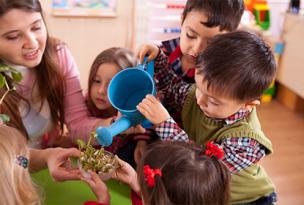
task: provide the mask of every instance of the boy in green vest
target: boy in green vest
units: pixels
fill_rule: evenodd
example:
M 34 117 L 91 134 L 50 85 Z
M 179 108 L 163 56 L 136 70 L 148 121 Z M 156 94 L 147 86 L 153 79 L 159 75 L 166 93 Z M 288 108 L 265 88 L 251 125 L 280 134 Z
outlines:
M 272 153 L 272 144 L 262 131 L 256 112 L 256 107 L 259 103 L 259 98 L 268 87 L 274 78 L 276 70 L 275 60 L 269 47 L 256 35 L 243 31 L 237 31 L 216 36 L 210 42 L 206 49 L 200 53 L 196 61 L 195 84 L 186 83 L 170 69 L 167 57 L 158 47 L 150 45 L 149 53 L 157 56 L 155 60 L 155 75 L 157 90 L 165 97 L 174 96 L 169 105 L 170 109 L 181 110 L 182 114 L 182 123 L 184 131 L 179 127 L 159 101 L 153 95 L 149 95 L 136 107 L 142 114 L 155 125 L 155 130 L 162 140 L 194 141 L 200 145 L 212 140 L 222 147 L 225 153 L 223 161 L 232 173 L 231 204 L 272 204 L 276 202 L 275 187 L 264 170 L 258 163 L 265 155 Z
M 243 13 L 244 11 L 244 4 L 243 0 L 187 0 L 181 16 L 181 25 L 179 37 L 161 42 L 160 48 L 166 55 L 168 60 L 167 62 L 177 75 L 181 76 L 183 80 L 189 83 L 194 83 L 195 62 L 198 55 L 207 45 L 208 40 L 214 36 L 217 35 L 234 31 L 237 29 Z M 164 99 L 162 102 L 166 107 L 175 121 L 179 124 L 181 124 L 180 116 L 181 116 L 180 110 L 171 110 Z M 143 51 L 139 54 L 139 58 L 142 63 L 146 53 L 144 45 L 140 50 Z M 166 99 L 170 99 L 168 95 Z

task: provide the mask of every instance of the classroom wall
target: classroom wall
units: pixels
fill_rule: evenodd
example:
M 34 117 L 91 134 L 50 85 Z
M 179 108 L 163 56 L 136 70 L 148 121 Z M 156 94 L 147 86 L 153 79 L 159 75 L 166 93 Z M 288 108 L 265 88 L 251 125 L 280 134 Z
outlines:
M 104 49 L 114 46 L 118 46 L 130 48 L 133 44 L 133 19 L 133 5 L 136 0 L 119 0 L 117 7 L 117 17 L 108 17 L 102 18 L 98 17 L 94 18 L 90 17 L 56 17 L 52 15 L 51 0 L 41 0 L 47 25 L 50 35 L 54 36 L 64 41 L 69 46 L 79 68 L 82 88 L 87 89 L 87 79 L 90 66 L 97 54 Z

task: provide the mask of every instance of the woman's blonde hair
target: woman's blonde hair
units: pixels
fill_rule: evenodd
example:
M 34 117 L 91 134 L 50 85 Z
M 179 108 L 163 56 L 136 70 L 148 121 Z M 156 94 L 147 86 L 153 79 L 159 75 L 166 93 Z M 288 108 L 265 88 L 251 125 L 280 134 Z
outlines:
M 34 205 L 41 204 L 40 198 L 37 187 L 32 180 L 28 168 L 23 167 L 16 162 L 17 156 L 21 156 L 25 157 L 29 160 L 29 150 L 26 143 L 26 138 L 22 136 L 20 132 L 15 129 L 15 128 L 4 125 L 0 125 L 0 182 L 0 204 L 11 205 Z

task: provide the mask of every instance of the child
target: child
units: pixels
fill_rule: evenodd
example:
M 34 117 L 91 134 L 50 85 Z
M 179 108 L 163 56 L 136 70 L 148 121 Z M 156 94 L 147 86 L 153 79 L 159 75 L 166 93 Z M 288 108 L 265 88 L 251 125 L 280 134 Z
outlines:
M 107 91 L 109 83 L 114 76 L 120 71 L 125 68 L 130 67 L 135 67 L 137 64 L 137 59 L 131 51 L 123 48 L 117 48 L 113 47 L 105 50 L 98 55 L 95 59 L 91 67 L 88 82 L 88 92 L 86 102 L 91 115 L 95 117 L 103 118 L 107 118 L 112 117 L 117 115 L 117 111 L 110 103 L 108 98 Z M 135 166 L 134 158 L 138 159 L 142 153 L 142 149 L 141 145 L 146 143 L 142 143 L 142 140 L 149 140 L 148 130 L 146 133 L 138 135 L 131 134 L 127 135 L 120 135 L 115 137 L 111 146 L 105 148 L 109 151 L 118 155 L 122 159 Z
M 166 62 L 169 64 L 170 68 L 174 70 L 177 75 L 182 76 L 183 80 L 189 83 L 194 83 L 194 78 L 195 64 L 198 54 L 206 47 L 209 40 L 215 35 L 230 32 L 236 30 L 238 26 L 244 11 L 244 7 L 243 0 L 188 0 L 183 11 L 181 18 L 181 32 L 179 38 L 162 42 L 161 49 L 168 58 Z M 160 92 L 159 96 L 163 97 L 162 102 L 168 110 L 175 121 L 182 127 L 180 116 L 181 116 L 180 110 L 172 110 L 168 104 L 173 100 L 174 96 L 167 93 L 165 94 Z M 143 59 L 149 49 L 148 45 L 143 45 L 140 50 L 139 55 L 140 61 L 143 62 Z M 151 53 L 149 60 L 156 57 L 157 53 Z M 160 63 L 156 59 L 155 65 L 156 67 Z
M 151 145 L 145 153 L 137 168 L 137 172 L 129 165 L 126 162 L 120 161 L 122 167 L 112 176 L 123 182 L 129 184 L 132 189 L 137 193 L 142 196 L 143 204 L 156 205 L 168 205 L 181 204 L 194 205 L 198 204 L 211 205 L 224 205 L 228 204 L 229 198 L 230 176 L 229 172 L 219 158 L 222 158 L 223 151 L 218 147 L 211 143 L 203 150 L 194 145 L 177 142 L 159 142 Z M 101 196 L 108 196 L 104 184 L 94 172 L 91 179 L 84 179 L 91 187 L 94 192 L 97 196 L 99 203 L 87 203 L 90 204 L 109 204 L 109 198 L 106 200 L 100 199 Z M 133 200 L 133 204 L 142 204 L 141 199 L 137 196 L 137 201 Z
M 1 181 L 0 186 L 0 204 L 11 205 L 22 204 L 26 205 L 35 204 L 41 204 L 39 193 L 36 186 L 33 182 L 29 173 L 28 168 L 29 151 L 27 147 L 26 140 L 16 129 L 5 125 L 0 125 L 0 163 L 1 167 L 0 172 Z
M 182 76 L 184 81 L 194 83 L 194 75 L 195 61 L 198 55 L 206 46 L 209 39 L 218 34 L 230 32 L 236 30 L 238 26 L 244 11 L 244 5 L 242 0 L 223 0 L 219 1 L 209 0 L 188 0 L 183 11 L 181 18 L 181 32 L 179 38 L 169 40 L 162 42 L 161 49 L 168 57 L 168 62 L 177 75 Z M 139 55 L 141 63 L 146 53 L 144 45 Z M 151 60 L 152 55 L 149 59 Z
M 27 143 L 25 137 L 19 132 L 15 128 L 2 124 L 0 127 L 0 167 L 1 165 L 0 174 L 1 181 L 0 186 L 0 205 L 38 205 L 43 204 L 40 195 L 41 195 L 37 185 L 33 182 L 29 170 L 29 164 L 30 154 L 31 150 L 27 147 Z M 48 153 L 56 154 L 51 152 L 57 151 L 57 156 L 63 156 L 63 151 L 59 150 L 65 150 L 65 155 L 73 156 L 67 152 L 69 152 L 73 149 L 53 148 L 41 150 L 41 154 L 48 150 L 52 151 Z M 107 196 L 103 191 L 98 198 L 102 199 Z M 61 159 L 60 163 L 63 163 L 63 159 Z M 103 189 L 100 186 L 99 189 Z
M 182 110 L 182 122 L 186 133 L 178 127 L 164 107 L 151 95 L 147 96 L 137 107 L 142 114 L 156 126 L 155 130 L 162 140 L 178 140 L 185 141 L 192 140 L 200 144 L 204 144 L 211 139 L 224 148 L 225 155 L 224 162 L 232 174 L 232 180 L 231 203 L 236 204 L 242 203 L 255 204 L 271 204 L 276 201 L 274 186 L 264 170 L 258 163 L 265 155 L 272 153 L 272 144 L 262 131 L 256 112 L 256 107 L 259 103 L 259 98 L 268 87 L 274 78 L 276 70 L 274 58 L 269 47 L 255 35 L 242 31 L 238 31 L 217 36 L 212 40 L 208 46 L 198 57 L 196 65 L 195 85 L 188 84 L 183 81 L 175 74 L 167 63 L 167 58 L 161 50 L 157 58 L 159 62 L 163 62 L 163 67 L 155 67 L 158 90 L 169 95 L 174 95 L 174 99 L 169 106 L 173 109 Z M 153 52 L 157 52 L 159 48 L 155 47 Z

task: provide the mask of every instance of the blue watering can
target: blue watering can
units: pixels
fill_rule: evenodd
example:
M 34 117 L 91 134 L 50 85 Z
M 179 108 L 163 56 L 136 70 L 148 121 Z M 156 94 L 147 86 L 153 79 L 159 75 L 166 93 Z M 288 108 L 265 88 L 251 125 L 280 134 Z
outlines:
M 151 124 L 135 107 L 144 99 L 147 94 L 155 95 L 156 91 L 153 75 L 154 75 L 154 60 L 147 63 L 145 58 L 145 63 L 131 68 L 127 68 L 121 71 L 114 76 L 110 82 L 108 89 L 108 96 L 109 100 L 113 107 L 119 111 L 123 116 L 108 127 L 99 127 L 96 129 L 97 139 L 100 145 L 104 146 L 108 146 L 112 144 L 113 137 L 133 126 L 140 124 L 144 127 L 149 127 Z

